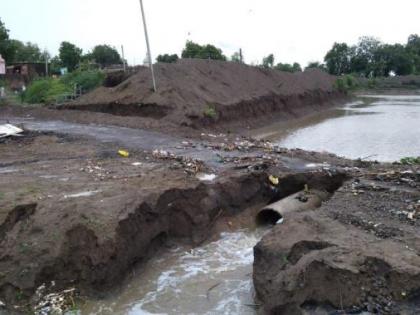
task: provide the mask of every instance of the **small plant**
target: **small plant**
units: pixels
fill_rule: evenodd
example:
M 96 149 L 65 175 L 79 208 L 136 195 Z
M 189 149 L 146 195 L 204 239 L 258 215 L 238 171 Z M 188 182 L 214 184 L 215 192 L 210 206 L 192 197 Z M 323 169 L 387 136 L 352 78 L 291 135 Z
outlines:
M 204 111 L 204 116 L 208 118 L 215 119 L 217 116 L 217 112 L 214 105 L 207 105 L 206 109 Z
M 420 157 L 405 157 L 400 160 L 400 162 L 401 164 L 406 165 L 413 165 L 420 164 Z
M 336 89 L 340 91 L 340 92 L 347 93 L 352 90 L 356 89 L 358 86 L 357 80 L 351 75 L 346 75 L 341 77 L 336 80 L 335 85 Z

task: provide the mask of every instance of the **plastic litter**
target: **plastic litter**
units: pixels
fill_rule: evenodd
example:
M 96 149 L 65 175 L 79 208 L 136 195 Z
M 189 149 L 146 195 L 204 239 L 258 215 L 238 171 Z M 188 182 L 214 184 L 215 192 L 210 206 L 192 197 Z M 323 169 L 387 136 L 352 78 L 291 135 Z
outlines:
M 23 131 L 22 129 L 10 124 L 2 124 L 4 125 L 0 125 L 0 138 L 2 138 L 12 136 L 19 136 Z
M 128 151 L 124 150 L 119 150 L 118 152 L 120 156 L 127 158 L 128 158 L 130 154 L 129 153 Z
M 269 179 L 270 183 L 275 186 L 277 186 L 279 183 L 279 178 L 275 176 L 271 175 L 270 174 Z

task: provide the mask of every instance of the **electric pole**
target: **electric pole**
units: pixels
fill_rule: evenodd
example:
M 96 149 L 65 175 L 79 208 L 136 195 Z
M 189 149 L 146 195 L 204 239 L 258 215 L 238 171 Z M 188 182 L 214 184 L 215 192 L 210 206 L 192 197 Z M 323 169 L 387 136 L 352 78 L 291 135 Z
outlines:
M 125 46 L 121 45 L 122 58 L 123 64 L 123 69 L 125 73 L 126 71 L 126 63 L 124 51 L 124 47 Z
M 155 92 L 157 91 L 153 65 L 152 61 L 152 57 L 150 47 L 148 35 L 147 26 L 144 9 L 142 0 L 140 0 L 140 4 L 143 22 L 144 29 L 146 42 L 148 54 L 149 63 L 151 71 L 152 77 L 154 93 Z

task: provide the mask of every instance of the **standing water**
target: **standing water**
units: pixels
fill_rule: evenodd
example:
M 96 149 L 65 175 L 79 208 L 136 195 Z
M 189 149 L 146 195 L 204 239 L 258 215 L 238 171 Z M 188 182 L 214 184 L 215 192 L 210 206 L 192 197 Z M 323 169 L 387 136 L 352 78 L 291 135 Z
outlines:
M 81 314 L 114 315 L 173 314 L 255 314 L 252 278 L 253 248 L 263 235 L 265 230 L 260 229 L 255 231 L 243 230 L 231 233 L 222 233 L 218 240 L 191 250 L 179 247 L 149 261 L 142 269 L 119 294 L 100 302 L 96 301 L 89 302 L 82 307 Z
M 284 124 L 272 125 L 257 131 L 254 136 L 270 140 L 283 147 L 290 148 L 297 148 L 319 152 L 326 151 L 348 158 L 355 159 L 359 158 L 387 162 L 397 161 L 403 157 L 412 156 L 420 156 L 420 96 L 397 96 L 371 95 L 358 97 L 357 101 L 347 104 L 344 108 L 334 109 L 294 122 L 290 125 Z

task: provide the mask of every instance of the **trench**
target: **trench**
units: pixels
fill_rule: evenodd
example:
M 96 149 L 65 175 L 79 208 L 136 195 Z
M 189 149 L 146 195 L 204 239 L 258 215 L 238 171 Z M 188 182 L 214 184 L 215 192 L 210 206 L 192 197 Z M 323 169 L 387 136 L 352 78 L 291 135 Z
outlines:
M 128 314 L 132 315 L 155 314 L 257 314 L 258 308 L 254 301 L 254 293 L 252 277 L 253 253 L 253 248 L 259 241 L 271 228 L 272 224 L 261 224 L 256 219 L 262 208 L 267 204 L 290 198 L 305 189 L 305 185 L 331 194 L 342 185 L 346 176 L 340 173 L 332 175 L 325 173 L 299 173 L 282 176 L 270 199 L 265 200 L 265 204 L 252 206 L 235 216 L 220 219 L 220 228 L 216 227 L 214 235 L 207 241 L 200 246 L 192 247 L 184 244 L 170 243 L 146 263 L 134 269 L 132 273 L 117 292 L 113 292 L 100 301 L 94 299 L 86 301 L 80 310 L 80 314 Z

